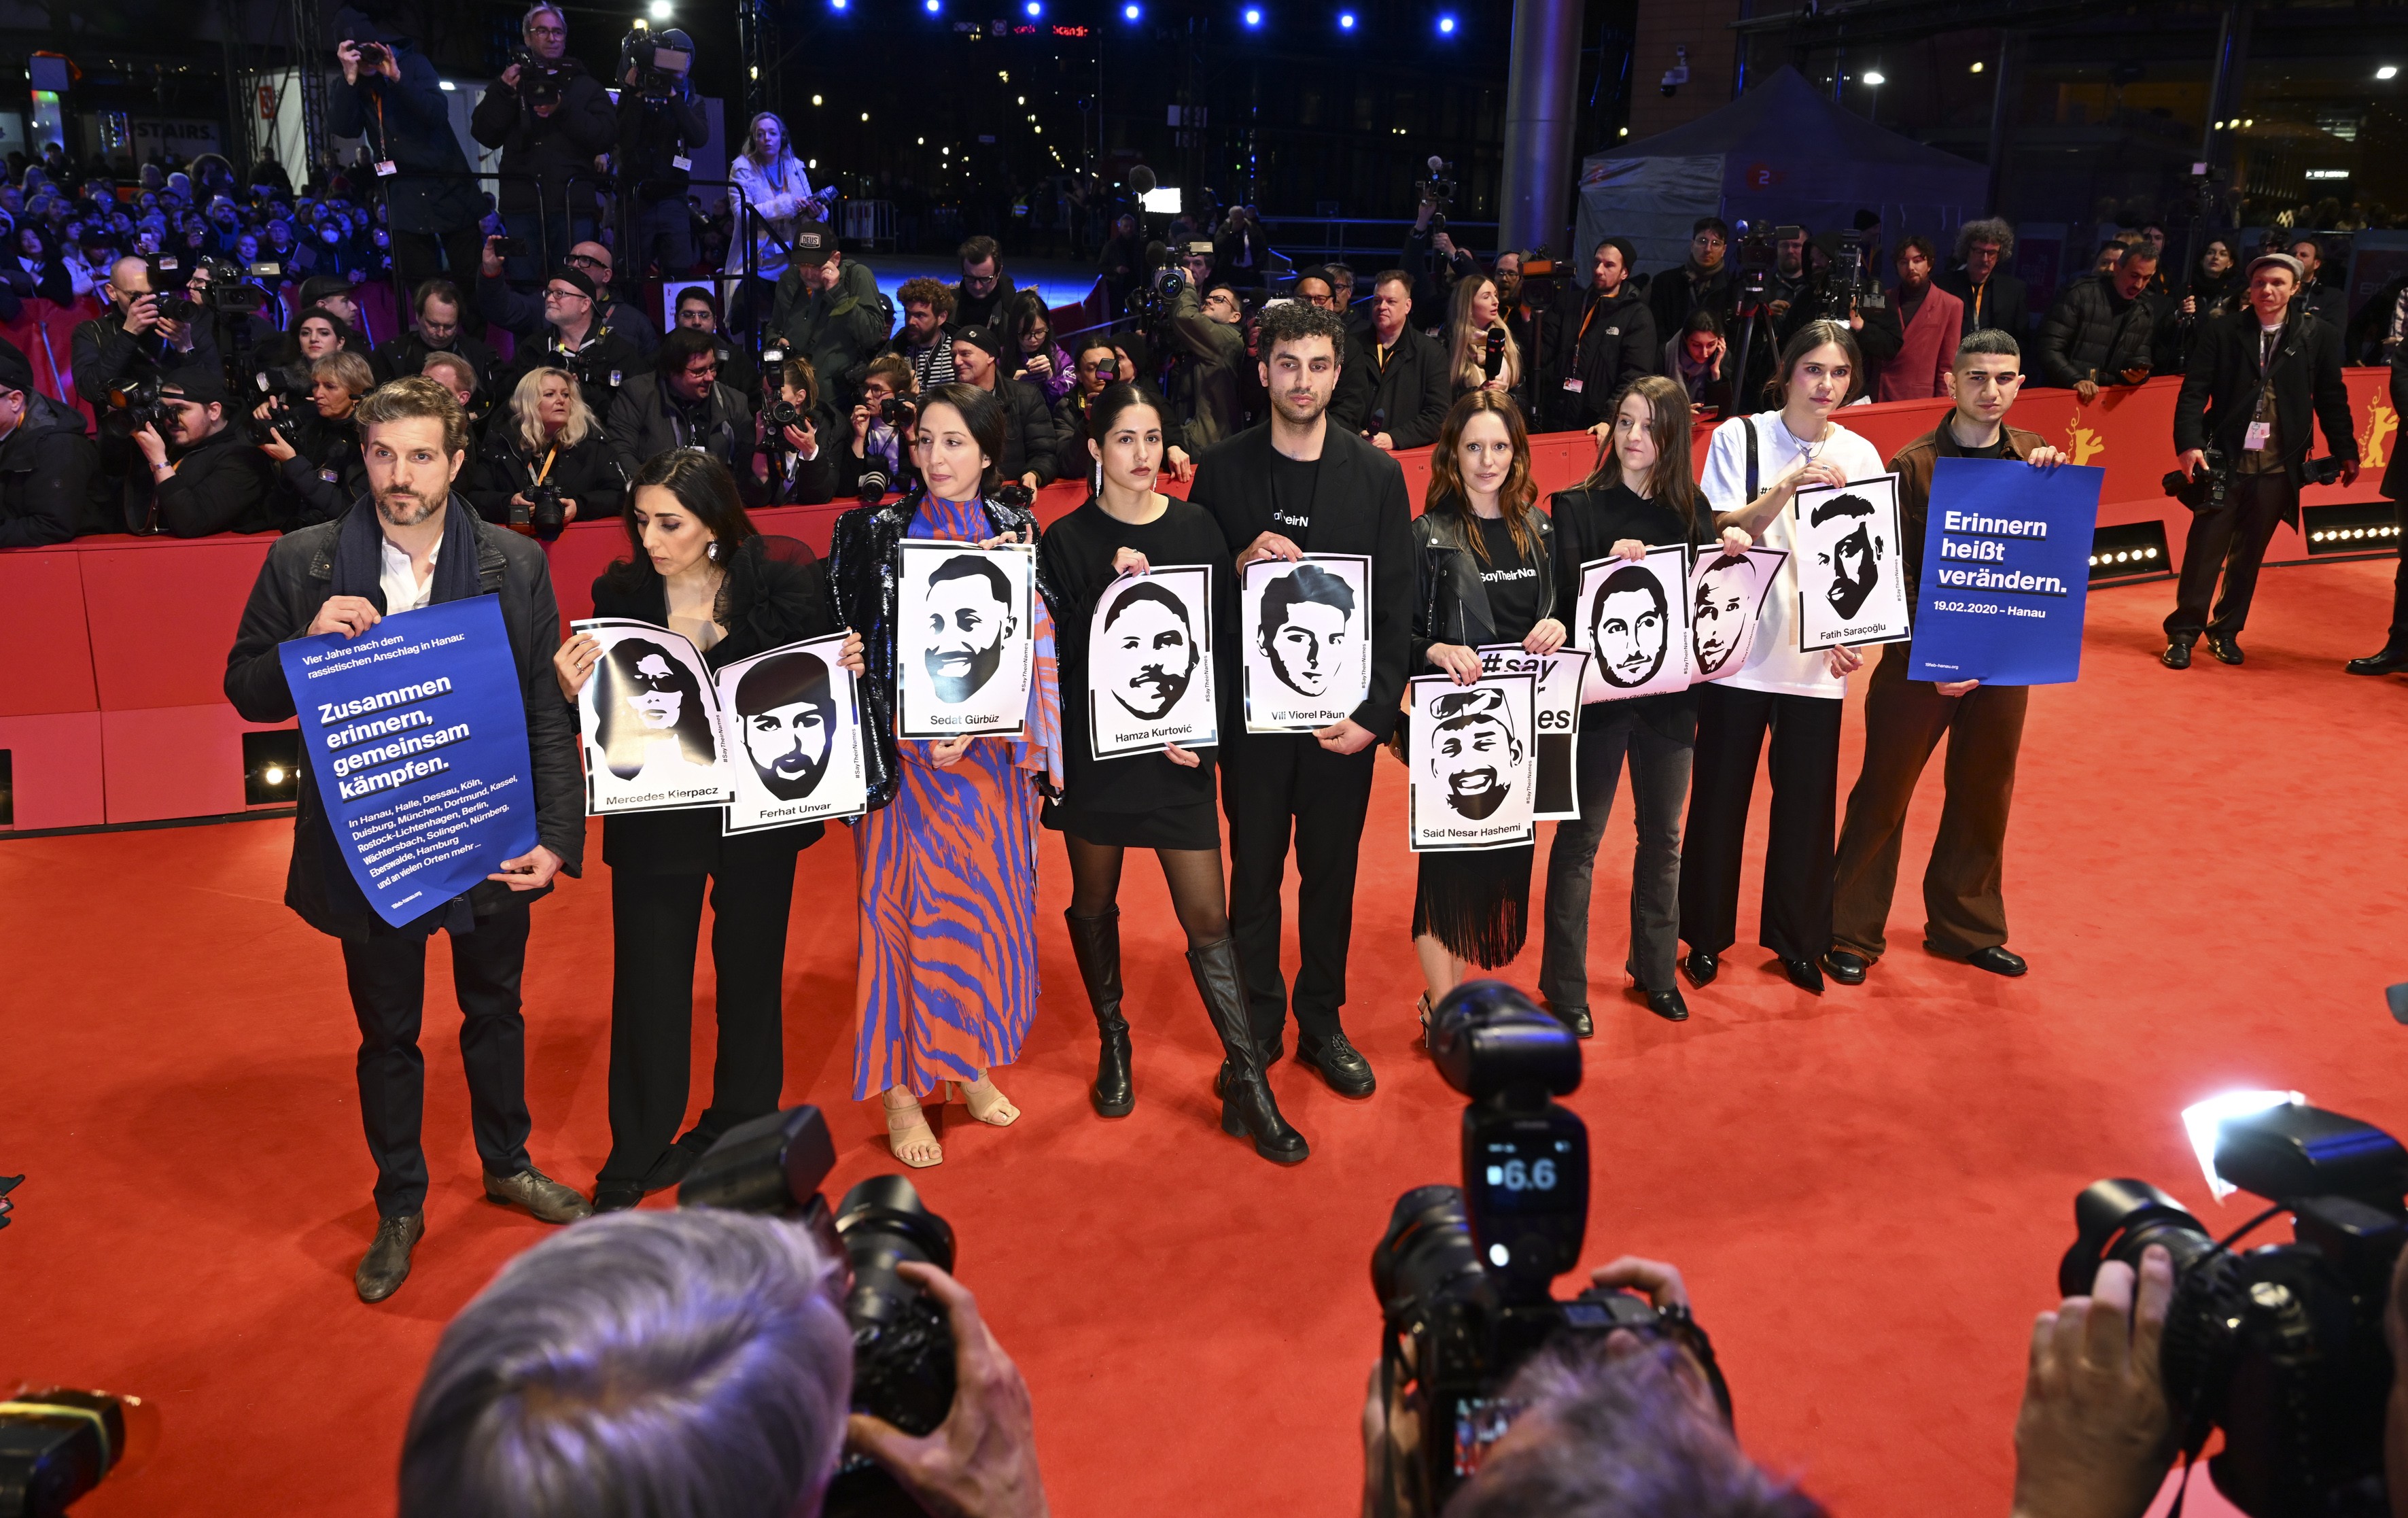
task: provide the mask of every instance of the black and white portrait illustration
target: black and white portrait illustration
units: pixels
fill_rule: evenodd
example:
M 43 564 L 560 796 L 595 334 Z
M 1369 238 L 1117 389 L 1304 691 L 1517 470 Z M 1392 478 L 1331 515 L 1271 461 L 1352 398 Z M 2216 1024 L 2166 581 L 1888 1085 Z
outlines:
M 1024 545 L 1004 545 L 988 551 L 959 541 L 905 539 L 901 545 L 896 663 L 900 737 L 924 739 L 972 735 L 1018 733 L 1025 723 L 1033 661 L 1033 550 Z
M 604 652 L 580 695 L 580 723 L 587 752 L 589 813 L 716 805 L 729 798 L 729 784 L 718 727 L 715 693 L 700 655 L 689 640 L 664 628 L 618 618 L 576 623 L 574 630 L 593 634 Z
M 728 834 L 858 813 L 865 803 L 865 785 L 853 676 L 838 666 L 844 634 L 769 652 L 727 666 L 717 675 L 721 708 L 728 728 L 737 795 L 729 809 Z
M 1217 744 L 1211 639 L 1211 566 L 1170 566 L 1117 580 L 1099 596 L 1090 626 L 1086 667 L 1092 755 L 1099 760 L 1176 743 L 1187 749 Z
M 1881 475 L 1838 486 L 1799 490 L 1794 498 L 1792 530 L 1798 546 L 1802 648 L 1810 652 L 1842 643 L 1857 644 L 1904 640 L 1912 635 L 1906 598 L 1895 475 Z
M 1417 852 L 1509 847 L 1530 841 L 1535 835 L 1534 810 L 1538 766 L 1534 741 L 1536 682 L 1532 674 L 1488 675 L 1473 685 L 1458 685 L 1446 677 L 1420 677 L 1409 681 L 1411 848 Z
M 1575 638 L 1591 656 L 1584 701 L 1625 699 L 1684 688 L 1690 682 L 1691 649 L 1688 629 L 1688 549 L 1677 544 L 1652 548 L 1637 562 L 1612 557 L 1584 565 Z
M 1258 560 L 1241 571 L 1240 615 L 1245 637 L 1243 666 L 1249 731 L 1307 731 L 1328 725 L 1349 716 L 1367 695 L 1369 679 L 1369 560 L 1356 555 L 1310 555 L 1300 561 Z
M 1699 551 L 1690 582 L 1690 614 L 1694 683 L 1716 680 L 1740 672 L 1751 658 L 1760 612 L 1787 552 L 1777 548 L 1753 547 L 1737 555 L 1713 549 Z

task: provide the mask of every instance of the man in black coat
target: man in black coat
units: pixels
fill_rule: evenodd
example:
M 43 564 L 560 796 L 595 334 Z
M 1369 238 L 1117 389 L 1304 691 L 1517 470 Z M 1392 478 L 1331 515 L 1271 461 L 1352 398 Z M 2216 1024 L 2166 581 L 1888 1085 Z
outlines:
M 2163 623 L 2170 642 L 2161 660 L 2171 669 L 2189 666 L 2192 645 L 2203 635 L 2218 662 L 2238 666 L 2244 659 L 2237 639 L 2245 623 L 2264 553 L 2278 523 L 2297 523 L 2303 465 L 2320 424 L 2331 456 L 2342 461 L 2341 480 L 2352 484 L 2358 474 L 2358 455 L 2341 361 L 2342 332 L 2297 308 L 2304 270 L 2289 254 L 2267 253 L 2248 265 L 2246 307 L 2223 317 L 2205 319 L 2177 401 L 2173 435 L 2182 471 L 2195 478 L 2209 465 L 2206 450 L 2214 449 L 2229 478 L 2221 506 L 2196 511 L 2186 539 L 2176 606 Z M 2225 591 L 2209 616 L 2221 570 Z
M 86 527 L 98 472 L 98 452 L 86 432 L 81 414 L 35 391 L 32 368 L 23 352 L 0 338 L 0 548 L 38 547 L 65 542 Z
M 2003 330 L 2020 345 L 2028 340 L 2029 317 L 2027 284 L 2002 266 L 2014 250 L 2014 229 L 2003 219 L 1992 218 L 1965 222 L 1959 229 L 1956 248 L 1956 266 L 1933 278 L 1934 286 L 1957 297 L 1964 308 L 1959 337 L 1983 328 Z
M 2349 661 L 2344 669 L 2351 675 L 2378 676 L 2408 669 L 2408 534 L 2401 534 L 2399 545 L 2399 566 L 2395 572 L 2394 605 L 2386 642 L 2379 652 Z M 2395 430 L 2392 449 L 2379 492 L 2396 504 L 2408 499 L 2408 462 L 2403 461 Z M 2408 342 L 2396 346 L 2389 362 L 2388 397 L 2396 416 L 2408 402 Z
M 460 288 L 450 279 L 431 279 L 421 285 L 416 292 L 414 320 L 409 329 L 377 345 L 368 358 L 377 383 L 423 372 L 425 357 L 435 352 L 455 353 L 472 366 L 487 396 L 494 395 L 502 376 L 502 362 L 492 347 L 461 330 L 466 302 Z
M 220 373 L 193 369 L 163 382 L 161 398 L 168 419 L 165 428 L 147 424 L 131 435 L 139 464 L 125 476 L 122 530 L 165 533 L 178 537 L 278 531 L 290 524 L 274 464 L 252 442 L 246 428 L 232 412 L 232 401 Z
M 1369 328 L 1353 339 L 1337 380 L 1337 392 L 1327 409 L 1330 420 L 1346 431 L 1358 433 L 1382 451 L 1424 447 L 1436 442 L 1454 397 L 1444 346 L 1410 326 L 1414 279 L 1406 270 L 1390 269 L 1374 278 Z
M 1713 313 L 1720 328 L 1727 330 L 1733 303 L 1732 272 L 1727 257 L 1731 230 L 1720 217 L 1707 216 L 1695 221 L 1688 251 L 1681 266 L 1656 275 L 1645 294 L 1658 345 L 1684 332 L 1691 316 L 1703 309 Z
M 1555 391 L 1542 401 L 1549 427 L 1595 429 L 1609 424 L 1614 397 L 1632 379 L 1659 369 L 1661 345 L 1648 302 L 1628 284 L 1636 250 L 1627 239 L 1616 236 L 1602 240 L 1592 252 L 1590 284 L 1563 292 L 1554 323 L 1556 359 L 1545 368 L 1557 377 Z
M 308 925 L 339 939 L 362 1042 L 356 1068 L 363 1124 L 378 1167 L 376 1238 L 354 1275 L 362 1300 L 380 1301 L 400 1286 L 422 1233 L 428 1175 L 421 1145 L 424 1062 L 418 1049 L 428 940 L 438 927 L 451 932 L 453 987 L 464 1017 L 461 1045 L 485 1195 L 557 1224 L 590 1214 L 590 1204 L 530 1163 L 520 989 L 534 901 L 559 873 L 579 874 L 585 830 L 576 723 L 551 663 L 560 640 L 559 612 L 540 544 L 481 521 L 452 487 L 467 457 L 466 422 L 450 393 L 431 379 L 397 380 L 363 401 L 358 417 L 368 445 L 371 493 L 341 520 L 292 532 L 270 549 L 246 606 L 226 668 L 224 694 L 247 722 L 288 722 L 297 710 L 277 648 L 288 639 L 333 633 L 352 639 L 386 617 L 434 603 L 497 593 L 518 680 L 529 746 L 529 796 L 539 842 L 474 887 L 399 928 L 388 926 L 366 899 L 340 856 L 324 800 L 303 766 L 285 901 Z
M 1369 603 L 1361 622 L 1369 637 L 1369 693 L 1348 718 L 1312 733 L 1246 734 L 1234 719 L 1222 726 L 1223 804 L 1230 824 L 1232 881 L 1229 918 L 1243 970 L 1254 1042 L 1267 1066 L 1278 1059 L 1290 997 L 1280 971 L 1281 885 L 1292 837 L 1297 865 L 1300 967 L 1292 1004 L 1298 1030 L 1297 1053 L 1344 1096 L 1368 1096 L 1376 1086 L 1372 1068 L 1341 1028 L 1358 851 L 1372 783 L 1376 747 L 1395 728 L 1406 675 L 1416 571 L 1403 470 L 1395 461 L 1331 422 L 1326 414 L 1340 378 L 1345 334 L 1337 314 L 1298 302 L 1269 307 L 1262 313 L 1259 366 L 1272 407 L 1269 421 L 1217 444 L 1199 458 L 1188 498 L 1212 511 L 1240 569 L 1260 559 L 1296 560 L 1306 553 L 1366 554 L 1372 558 Z
M 502 277 L 502 261 L 489 239 L 479 286 L 479 301 L 488 321 L 516 334 L 522 339 L 495 394 L 506 403 L 518 380 L 536 366 L 558 366 L 578 377 L 582 396 L 598 420 L 607 419 L 621 385 L 646 365 L 635 344 L 600 315 L 597 286 L 582 270 L 566 265 L 553 271 L 545 281 L 539 301 L 530 302 L 517 295 Z
M 2140 383 L 2149 377 L 2157 327 L 2163 317 L 2161 298 L 2146 291 L 2157 269 L 2157 258 L 2143 244 L 2126 248 L 2110 274 L 2074 279 L 2058 297 L 2042 322 L 2040 337 L 2039 375 L 2045 385 L 2073 389 L 2086 403 L 2103 386 Z
M 432 63 L 401 35 L 360 18 L 337 49 L 345 84 L 327 93 L 327 128 L 338 136 L 363 138 L 387 207 L 394 276 L 398 289 L 409 290 L 442 272 L 466 280 L 480 263 L 479 193 L 451 123 L 448 101 Z
M 750 461 L 755 440 L 750 406 L 740 393 L 720 380 L 716 336 L 697 328 L 679 327 L 667 334 L 656 354 L 652 372 L 629 377 L 608 413 L 606 432 L 623 472 L 632 480 L 651 458 L 674 449 L 692 449 L 721 460 L 744 486 L 752 483 Z
M 566 31 L 564 12 L 549 3 L 529 8 L 522 22 L 522 40 L 536 64 L 511 64 L 480 98 L 471 118 L 470 134 L 484 148 L 501 150 L 499 208 L 510 235 L 527 242 L 528 251 L 509 261 L 513 279 L 532 280 L 547 264 L 562 260 L 573 241 L 591 238 L 595 232 L 594 162 L 613 147 L 617 129 L 615 107 L 605 87 L 566 52 Z M 534 175 L 537 184 L 511 177 Z
M 72 367 L 79 394 L 99 413 L 109 409 L 108 390 L 120 381 L 138 381 L 189 369 L 215 369 L 220 362 L 205 323 L 166 319 L 158 314 L 152 269 L 141 256 L 125 256 L 112 265 L 103 288 L 110 308 L 98 317 L 77 325 L 71 335 Z
M 631 285 L 639 286 L 655 265 L 664 279 L 690 273 L 696 259 L 693 212 L 688 204 L 692 152 L 709 142 L 709 122 L 692 86 L 690 72 L 660 73 L 656 81 L 645 81 L 638 59 L 624 57 L 619 84 L 616 150 L 624 231 L 623 251 L 627 250 Z M 694 46 L 683 31 L 673 28 L 659 33 L 654 47 L 692 54 Z

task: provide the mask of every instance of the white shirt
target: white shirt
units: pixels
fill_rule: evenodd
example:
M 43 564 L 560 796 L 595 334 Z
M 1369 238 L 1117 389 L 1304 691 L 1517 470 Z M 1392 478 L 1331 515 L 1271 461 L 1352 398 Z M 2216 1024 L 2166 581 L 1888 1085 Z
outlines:
M 1839 699 L 1845 697 L 1846 680 L 1829 674 L 1824 652 L 1803 652 L 1799 647 L 1799 594 L 1792 511 L 1785 508 L 1763 528 L 1761 543 L 1788 552 L 1768 595 L 1746 665 L 1722 683 L 1754 691 Z M 1716 513 L 1735 512 L 1748 505 L 1746 437 L 1740 429 L 1754 424 L 1758 439 L 1757 495 L 1762 494 L 1807 451 L 1773 411 L 1725 421 L 1713 432 L 1700 487 Z M 1863 437 L 1832 422 L 1825 440 L 1813 448 L 1813 457 L 1839 469 L 1852 481 L 1887 472 L 1876 448 Z
M 422 580 L 416 576 L 409 553 L 400 549 L 388 537 L 380 537 L 380 587 L 387 615 L 422 609 L 430 604 L 434 566 L 440 549 L 439 540 L 430 551 L 427 577 Z

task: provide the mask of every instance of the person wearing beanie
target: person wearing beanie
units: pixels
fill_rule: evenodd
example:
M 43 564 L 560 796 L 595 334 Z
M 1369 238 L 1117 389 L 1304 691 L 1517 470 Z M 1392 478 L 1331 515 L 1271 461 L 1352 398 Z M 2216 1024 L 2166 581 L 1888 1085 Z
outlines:
M 276 519 L 275 466 L 230 420 L 228 391 L 216 369 L 195 369 L 178 374 L 162 385 L 161 403 L 166 414 L 166 425 L 145 424 L 132 433 L 143 466 L 128 473 L 124 499 L 126 525 L 136 532 L 165 532 L 177 537 L 276 531 L 286 525 Z
M 1001 366 L 1008 342 L 1001 328 L 973 323 L 960 327 L 953 334 L 952 346 L 956 382 L 991 392 L 1002 405 L 1006 425 L 1002 451 L 994 461 L 998 477 L 1036 490 L 1057 478 L 1064 439 L 1043 389 L 1031 380 L 1011 379 Z
M 36 391 L 31 365 L 22 351 L 0 338 L 0 548 L 36 547 L 64 542 L 93 523 L 86 514 L 98 474 L 98 455 L 79 413 Z
M 765 349 L 781 344 L 787 356 L 808 359 L 838 407 L 848 407 L 859 398 L 854 374 L 886 343 L 892 322 L 870 266 L 842 255 L 835 232 L 824 222 L 807 217 L 797 220 L 789 268 L 778 281 L 768 324 L 764 334 Z

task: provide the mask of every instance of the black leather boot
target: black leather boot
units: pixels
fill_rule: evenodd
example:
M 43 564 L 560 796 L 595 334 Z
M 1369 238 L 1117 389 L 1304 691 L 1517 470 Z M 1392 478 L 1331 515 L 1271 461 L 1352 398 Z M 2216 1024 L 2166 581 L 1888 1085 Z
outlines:
M 1223 1102 L 1222 1128 L 1233 1136 L 1250 1136 L 1259 1156 L 1282 1165 L 1300 1164 L 1310 1153 L 1306 1140 L 1283 1120 L 1265 1076 L 1262 1058 L 1253 1035 L 1234 939 L 1226 938 L 1186 952 L 1191 971 L 1205 1008 L 1224 1045 L 1226 1059 L 1218 1084 Z
M 1099 1115 L 1110 1118 L 1126 1116 L 1134 1108 L 1129 1027 L 1120 1010 L 1123 995 L 1118 927 L 1119 913 L 1116 908 L 1098 917 L 1085 918 L 1065 911 L 1071 944 L 1096 1021 L 1100 1043 L 1097 1073 L 1090 1091 L 1091 1103 Z

